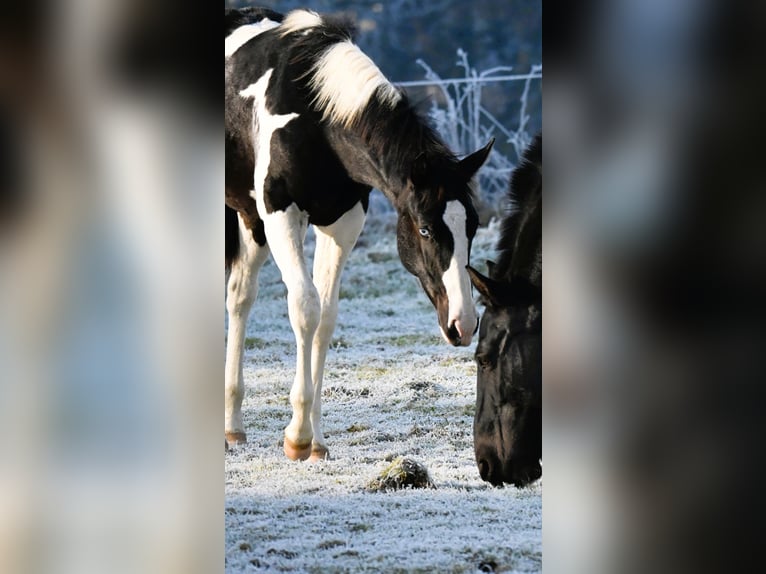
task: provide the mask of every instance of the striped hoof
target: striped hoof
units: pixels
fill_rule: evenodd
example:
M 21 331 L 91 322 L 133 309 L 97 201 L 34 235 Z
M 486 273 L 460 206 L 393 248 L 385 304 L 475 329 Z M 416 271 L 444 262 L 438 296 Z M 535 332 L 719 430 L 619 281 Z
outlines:
M 309 459 L 312 453 L 311 444 L 310 442 L 303 446 L 296 444 L 286 438 L 284 439 L 283 448 L 284 452 L 287 457 L 292 460 L 305 460 Z
M 247 442 L 246 435 L 244 432 L 239 431 L 235 431 L 231 432 L 227 431 L 225 434 L 225 439 L 229 445 L 243 444 Z
M 317 462 L 323 460 L 330 460 L 329 450 L 325 447 L 321 446 L 314 446 L 311 450 L 311 454 L 308 460 L 310 462 Z

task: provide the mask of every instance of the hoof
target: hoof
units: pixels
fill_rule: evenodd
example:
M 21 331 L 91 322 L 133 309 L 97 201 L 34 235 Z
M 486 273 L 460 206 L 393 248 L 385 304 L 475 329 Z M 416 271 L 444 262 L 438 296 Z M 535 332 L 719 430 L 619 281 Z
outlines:
M 292 460 L 306 460 L 312 455 L 311 444 L 310 442 L 304 446 L 294 443 L 285 437 L 283 447 L 284 452 L 287 457 Z
M 329 450 L 325 447 L 320 446 L 316 446 L 311 449 L 311 454 L 308 460 L 313 463 L 323 460 L 329 460 Z
M 230 432 L 226 431 L 225 434 L 225 439 L 229 445 L 243 444 L 247 442 L 246 435 L 244 432 L 238 431 Z

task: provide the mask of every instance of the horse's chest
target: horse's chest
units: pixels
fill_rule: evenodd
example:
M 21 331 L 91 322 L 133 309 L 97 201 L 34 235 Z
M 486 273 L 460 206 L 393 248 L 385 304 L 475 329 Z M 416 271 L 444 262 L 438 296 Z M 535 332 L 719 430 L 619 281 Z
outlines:
M 271 126 L 279 123 L 274 117 L 267 115 L 264 120 L 257 118 L 258 126 L 254 131 L 254 149 L 255 153 L 254 174 L 254 193 L 260 209 L 266 214 L 285 210 L 294 203 L 308 215 L 312 224 L 329 225 L 361 200 L 366 210 L 369 186 L 354 182 L 318 127 L 311 118 L 299 115 L 288 120 L 283 126 L 271 131 Z

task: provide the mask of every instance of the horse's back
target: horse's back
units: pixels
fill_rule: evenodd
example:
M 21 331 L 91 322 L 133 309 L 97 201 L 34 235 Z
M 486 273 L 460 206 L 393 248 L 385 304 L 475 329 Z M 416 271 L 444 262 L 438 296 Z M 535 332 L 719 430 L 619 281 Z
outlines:
M 257 23 L 267 19 L 276 22 L 282 22 L 283 15 L 275 11 L 262 7 L 248 7 L 237 9 L 230 8 L 225 9 L 225 35 L 229 36 L 233 31 L 242 26 Z

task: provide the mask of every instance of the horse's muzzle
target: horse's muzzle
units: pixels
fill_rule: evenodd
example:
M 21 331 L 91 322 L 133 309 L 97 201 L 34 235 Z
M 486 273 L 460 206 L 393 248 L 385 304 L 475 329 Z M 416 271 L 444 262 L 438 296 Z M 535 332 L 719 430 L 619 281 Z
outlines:
M 470 345 L 473 336 L 476 332 L 478 328 L 478 321 L 475 329 L 470 332 L 464 332 L 459 321 L 455 320 L 450 324 L 446 334 L 448 341 L 455 346 L 466 346 Z
M 477 458 L 477 466 L 482 480 L 488 482 L 494 486 L 501 486 L 505 483 L 511 484 L 518 488 L 524 487 L 530 484 L 542 476 L 542 469 L 539 461 L 507 461 L 503 464 L 494 454 L 488 453 L 485 453 Z
M 450 326 L 446 334 L 448 340 L 451 344 L 455 346 L 459 346 L 461 341 L 461 337 L 454 321 Z

